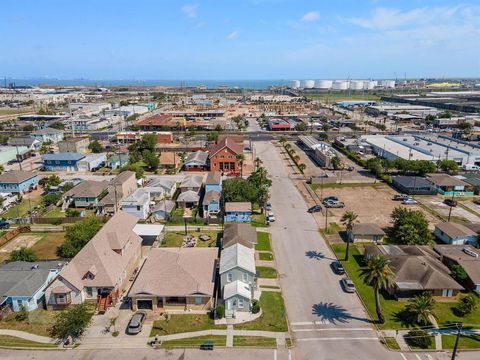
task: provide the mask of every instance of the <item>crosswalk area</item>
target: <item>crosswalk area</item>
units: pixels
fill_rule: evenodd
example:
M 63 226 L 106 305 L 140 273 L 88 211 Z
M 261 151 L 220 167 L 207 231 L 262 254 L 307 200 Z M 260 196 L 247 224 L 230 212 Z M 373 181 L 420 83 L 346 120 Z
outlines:
M 373 328 L 369 327 L 350 327 L 334 324 L 325 318 L 321 320 L 313 321 L 295 322 L 291 323 L 291 329 L 296 341 L 300 342 L 311 341 L 337 341 L 341 340 L 350 341 L 357 341 L 366 340 L 364 341 L 379 340 Z

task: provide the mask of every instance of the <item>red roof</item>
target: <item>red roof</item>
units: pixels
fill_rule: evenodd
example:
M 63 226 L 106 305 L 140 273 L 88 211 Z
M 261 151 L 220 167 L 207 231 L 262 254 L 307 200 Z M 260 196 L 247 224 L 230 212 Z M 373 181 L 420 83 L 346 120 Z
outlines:
M 161 115 L 154 115 L 144 119 L 137 121 L 136 125 L 141 126 L 147 126 L 151 125 L 156 126 L 165 126 L 172 118 L 172 116 L 167 114 L 163 114 Z
M 225 148 L 229 149 L 236 154 L 240 154 L 243 153 L 243 146 L 227 136 L 227 137 L 224 138 L 218 141 L 212 148 L 210 153 L 210 157 L 214 156 L 217 153 L 221 150 Z

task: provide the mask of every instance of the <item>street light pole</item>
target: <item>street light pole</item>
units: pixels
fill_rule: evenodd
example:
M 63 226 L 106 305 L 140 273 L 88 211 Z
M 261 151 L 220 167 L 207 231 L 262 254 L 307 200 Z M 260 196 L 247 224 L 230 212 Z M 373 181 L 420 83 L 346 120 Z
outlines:
M 452 354 L 451 360 L 455 360 L 456 359 L 456 355 L 458 346 L 459 339 L 463 325 L 460 323 L 459 325 L 458 323 L 456 324 L 457 328 L 457 332 L 454 347 Z

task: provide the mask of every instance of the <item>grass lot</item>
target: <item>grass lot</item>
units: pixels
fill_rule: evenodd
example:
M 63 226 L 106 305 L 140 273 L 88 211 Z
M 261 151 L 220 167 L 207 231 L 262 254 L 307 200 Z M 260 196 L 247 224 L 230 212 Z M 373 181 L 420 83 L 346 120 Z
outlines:
M 64 242 L 65 238 L 65 233 L 61 232 L 57 233 L 30 233 L 41 236 L 43 238 L 33 245 L 31 249 L 35 252 L 40 259 L 46 259 L 50 260 L 54 259 L 58 259 L 57 252 L 57 248 Z
M 260 285 L 260 288 L 269 289 L 280 289 L 280 287 L 275 285 Z
M 0 335 L 0 347 L 14 347 L 37 348 L 55 348 L 59 347 L 55 344 L 45 343 L 40 343 L 20 338 L 12 336 L 4 335 Z
M 260 298 L 260 304 L 262 311 L 262 315 L 257 319 L 253 321 L 235 325 L 234 328 L 238 330 L 255 330 L 276 331 L 281 332 L 288 331 L 288 328 L 286 318 L 285 307 L 282 295 L 278 292 L 273 292 L 263 291 Z
M 399 345 L 394 337 L 385 337 L 384 340 L 385 340 L 385 344 L 389 349 L 396 350 L 400 350 L 400 346 Z
M 345 244 L 333 244 L 332 247 L 337 256 L 342 262 L 349 276 L 354 282 L 358 293 L 361 297 L 366 305 L 369 312 L 375 318 L 374 294 L 372 288 L 364 283 L 359 274 L 360 264 L 363 258 L 355 244 L 350 246 L 350 258 L 348 262 L 343 261 L 345 254 Z M 480 328 L 480 307 L 468 315 L 462 318 L 457 316 L 452 312 L 456 302 L 436 302 L 434 312 L 437 315 L 439 326 L 452 323 L 461 322 L 466 326 Z M 385 324 L 379 324 L 379 329 L 390 329 L 403 328 L 411 325 L 405 323 L 398 315 L 404 308 L 407 303 L 398 301 L 391 297 L 386 293 L 382 291 L 380 300 L 386 320 Z
M 341 226 L 334 222 L 335 223 L 330 223 L 326 230 L 325 229 L 321 229 L 320 231 L 322 235 L 331 235 L 335 234 L 339 232 L 344 229 Z
M 277 278 L 278 274 L 276 269 L 272 267 L 261 266 L 257 266 L 256 269 L 258 273 L 259 278 Z
M 254 227 L 268 227 L 268 226 L 265 222 L 265 214 L 257 214 L 253 213 L 251 219 L 251 225 Z
M 3 218 L 12 218 L 23 217 L 27 215 L 28 215 L 28 211 L 30 210 L 30 205 L 32 209 L 36 206 L 40 204 L 42 200 L 41 196 L 36 197 L 30 198 L 30 203 L 28 199 L 24 198 L 23 198 L 21 203 L 15 206 L 11 207 L 8 211 L 3 214 L 2 215 Z
M 270 238 L 270 234 L 265 232 L 257 232 L 257 244 L 255 245 L 255 249 L 259 251 L 272 251 L 271 243 Z
M 226 346 L 226 336 L 222 335 L 209 335 L 205 336 L 195 337 L 190 338 L 174 340 L 165 341 L 164 340 L 160 346 L 162 348 L 183 348 L 198 347 L 204 343 L 204 342 L 209 341 L 213 342 L 214 346 L 222 346 L 222 347 Z
M 234 336 L 233 339 L 233 345 L 235 346 L 246 347 L 267 347 L 276 348 L 276 340 L 275 338 L 271 338 L 255 336 Z
M 54 320 L 55 312 L 43 310 L 35 310 L 28 313 L 28 319 L 24 321 L 17 321 L 15 318 L 15 314 L 11 314 L 6 318 L 0 322 L 0 328 L 3 329 L 16 330 L 23 331 L 38 335 L 44 336 L 48 336 L 48 330 L 52 325 Z
M 435 340 L 434 336 L 429 336 L 429 337 L 431 340 L 430 344 L 428 348 L 428 350 L 435 350 Z M 408 337 L 405 337 L 405 340 L 410 347 L 415 350 L 421 350 L 421 348 L 414 346 L 413 345 L 409 343 L 409 341 Z
M 197 243 L 197 247 L 215 247 L 217 239 L 218 232 L 188 232 L 188 234 L 197 237 Z M 161 245 L 163 247 L 182 247 L 183 239 L 185 235 L 184 230 L 179 232 L 167 232 Z M 199 235 L 209 235 L 212 239 L 208 241 L 202 241 L 198 239 Z
M 171 214 L 169 220 L 165 223 L 168 225 L 183 225 L 184 221 L 183 217 L 185 210 L 182 208 L 176 208 Z M 201 218 L 196 218 L 188 219 L 187 221 L 187 225 L 204 225 L 204 220 Z
M 213 329 L 226 329 L 226 325 L 221 325 L 215 326 L 213 321 L 208 314 L 187 314 L 183 315 L 171 315 L 169 320 L 155 320 L 153 326 L 150 336 L 174 334 L 178 333 L 189 332 Z
M 30 108 L 0 108 L 0 115 L 12 115 L 30 113 L 34 111 Z
M 61 218 L 65 217 L 65 212 L 62 212 L 60 208 L 56 207 L 54 207 L 54 208 L 44 214 L 44 217 L 63 217 Z
M 472 334 L 470 335 L 461 335 L 459 341 L 458 347 L 461 349 L 480 349 L 480 335 L 476 334 Z M 442 349 L 453 349 L 455 341 L 455 335 L 442 335 Z
M 259 255 L 259 259 L 261 260 L 268 261 L 272 261 L 274 258 L 272 253 L 268 252 L 260 252 Z

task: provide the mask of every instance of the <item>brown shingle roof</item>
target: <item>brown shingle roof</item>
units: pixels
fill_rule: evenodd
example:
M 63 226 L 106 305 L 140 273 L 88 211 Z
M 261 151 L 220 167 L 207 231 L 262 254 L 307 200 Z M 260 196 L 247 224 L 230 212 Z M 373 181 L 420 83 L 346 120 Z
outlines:
M 218 249 L 216 248 L 152 248 L 147 259 L 130 291 L 129 296 L 138 295 L 144 293 L 159 296 L 189 296 L 195 294 L 201 294 L 213 296 L 215 276 L 215 271 Z
M 228 212 L 247 212 L 252 210 L 252 207 L 250 202 L 226 202 L 225 205 L 225 211 Z
M 461 224 L 449 222 L 443 222 L 441 223 L 435 225 L 435 226 L 449 237 L 453 239 L 463 236 L 473 236 L 477 233 L 473 231 L 467 227 Z
M 469 186 L 469 184 L 455 177 L 445 174 L 429 174 L 428 176 L 429 180 L 433 182 L 436 186 Z
M 463 267 L 467 273 L 470 279 L 476 284 L 480 284 L 480 250 L 473 247 L 469 245 L 434 245 L 434 250 L 439 253 L 443 257 L 449 259 L 457 263 Z M 477 257 L 467 254 L 463 249 L 467 249 L 472 252 L 479 255 Z
M 108 186 L 108 181 L 96 181 L 88 180 L 79 184 L 65 193 L 63 197 L 98 197 Z
M 154 115 L 140 120 L 136 122 L 136 125 L 141 126 L 147 126 L 151 125 L 156 126 L 163 126 L 167 125 L 170 120 L 173 119 L 171 115 L 162 114 L 160 115 Z
M 36 176 L 38 176 L 37 175 L 31 172 L 25 171 L 14 170 L 10 171 L 7 171 L 0 175 L 0 183 L 21 183 Z
M 256 229 L 249 224 L 241 223 L 233 223 L 231 224 L 226 224 L 224 228 L 223 239 L 223 247 L 226 248 L 233 245 L 238 243 L 250 248 L 253 248 L 257 241 L 257 234 Z
M 206 185 L 217 185 L 221 183 L 221 177 L 222 177 L 220 172 L 216 172 L 212 171 L 207 174 L 207 176 L 205 182 Z
M 176 165 L 179 161 L 179 156 L 178 156 L 173 152 L 161 152 L 159 158 L 161 166 L 162 165 Z

